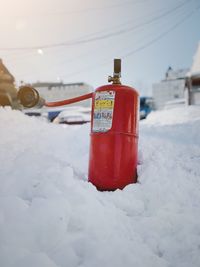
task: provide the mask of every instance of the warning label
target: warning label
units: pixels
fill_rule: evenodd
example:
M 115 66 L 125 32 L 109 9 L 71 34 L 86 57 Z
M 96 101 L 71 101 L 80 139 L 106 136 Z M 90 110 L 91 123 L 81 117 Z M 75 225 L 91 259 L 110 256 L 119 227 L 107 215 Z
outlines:
M 101 92 L 97 92 L 95 95 L 94 111 L 93 128 L 93 132 L 105 132 L 111 129 L 112 125 L 113 117 L 113 113 L 115 98 L 115 92 L 113 91 L 105 91 Z

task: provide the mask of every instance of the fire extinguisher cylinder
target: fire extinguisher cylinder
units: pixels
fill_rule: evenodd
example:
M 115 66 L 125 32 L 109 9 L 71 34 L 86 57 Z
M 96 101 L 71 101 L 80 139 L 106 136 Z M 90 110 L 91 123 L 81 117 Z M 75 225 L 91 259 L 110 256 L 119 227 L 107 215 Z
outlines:
M 93 96 L 92 105 L 91 136 L 90 134 L 90 148 L 89 165 L 88 180 L 97 187 L 98 190 L 104 191 L 109 191 L 118 189 L 122 189 L 129 184 L 137 182 L 138 142 L 138 100 L 139 96 L 136 90 L 130 86 L 121 85 L 120 79 L 121 73 L 121 60 L 114 60 L 114 75 L 108 79 L 114 84 L 101 86 L 97 88 Z

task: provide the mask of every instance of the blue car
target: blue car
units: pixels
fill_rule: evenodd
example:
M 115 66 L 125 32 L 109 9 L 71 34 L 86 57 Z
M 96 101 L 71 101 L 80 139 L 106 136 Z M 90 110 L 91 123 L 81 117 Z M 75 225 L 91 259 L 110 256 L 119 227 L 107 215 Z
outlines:
M 145 119 L 149 113 L 153 110 L 153 98 L 151 97 L 140 97 L 140 119 Z

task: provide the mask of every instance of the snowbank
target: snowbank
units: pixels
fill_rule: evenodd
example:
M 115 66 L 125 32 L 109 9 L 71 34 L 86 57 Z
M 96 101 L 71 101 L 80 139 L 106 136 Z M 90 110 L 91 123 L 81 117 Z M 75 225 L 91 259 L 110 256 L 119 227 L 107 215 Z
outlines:
M 147 125 L 147 124 L 162 125 L 171 125 L 176 124 L 189 123 L 194 121 L 199 120 L 200 116 L 200 106 L 189 106 L 187 107 L 183 106 L 181 107 L 175 107 L 168 110 L 162 110 L 158 112 L 157 111 L 151 112 L 148 116 L 147 121 L 146 119 L 143 123 Z
M 20 112 L 7 109 L 0 109 L 0 185 L 0 266 L 5 267 L 95 267 L 109 266 L 166 267 L 195 267 L 200 265 L 200 144 L 199 136 L 200 128 L 200 108 L 194 109 L 182 109 L 181 113 L 175 113 L 172 117 L 172 110 L 152 114 L 146 121 L 141 123 L 140 132 L 140 160 L 142 164 L 138 167 L 139 183 L 127 186 L 123 191 L 118 190 L 114 192 L 98 192 L 87 180 L 88 151 L 89 141 L 89 125 L 77 126 L 65 126 L 49 124 L 32 117 L 27 117 Z

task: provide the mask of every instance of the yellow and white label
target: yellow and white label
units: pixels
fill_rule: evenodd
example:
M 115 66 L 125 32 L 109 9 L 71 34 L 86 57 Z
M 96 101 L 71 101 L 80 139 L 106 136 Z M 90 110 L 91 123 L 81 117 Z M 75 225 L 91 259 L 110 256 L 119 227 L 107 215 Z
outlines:
M 94 111 L 93 124 L 93 132 L 105 132 L 111 129 L 112 125 L 113 118 L 113 114 L 115 98 L 115 92 L 113 91 L 103 91 L 101 92 L 97 92 L 95 95 Z
M 108 100 L 95 100 L 95 109 L 113 109 L 114 105 L 114 101 L 109 99 L 110 100 L 106 99 Z

